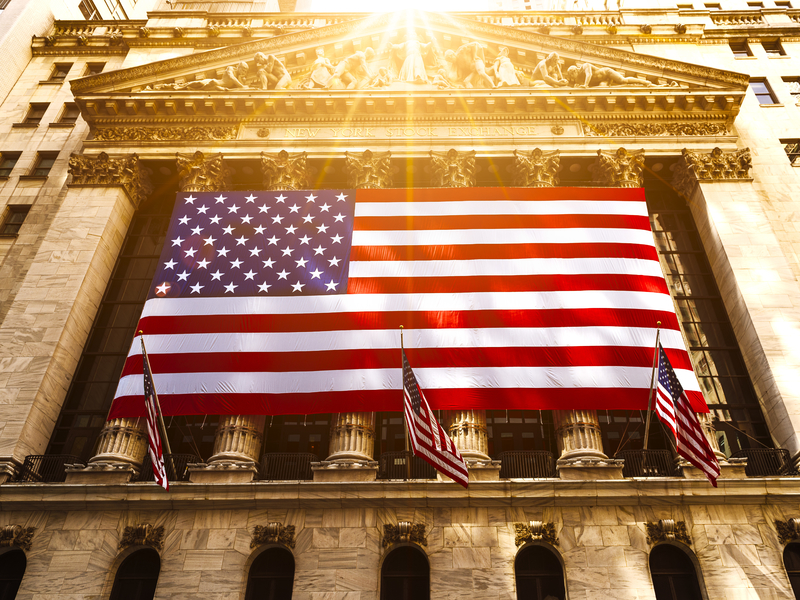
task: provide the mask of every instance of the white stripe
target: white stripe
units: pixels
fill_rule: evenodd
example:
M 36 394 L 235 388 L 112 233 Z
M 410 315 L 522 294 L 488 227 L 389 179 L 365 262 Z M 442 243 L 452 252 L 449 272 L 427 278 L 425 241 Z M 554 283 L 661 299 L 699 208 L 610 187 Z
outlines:
M 155 374 L 154 379 L 162 398 L 172 394 L 309 393 L 324 391 L 335 392 L 402 389 L 402 369 L 371 369 L 281 373 L 247 372 Z M 630 388 L 649 389 L 651 369 L 647 367 L 581 367 L 472 367 L 443 369 L 423 368 L 416 370 L 417 378 L 426 389 L 530 388 L 551 389 L 576 388 Z M 121 379 L 116 396 L 141 395 L 143 375 L 128 375 Z M 685 389 L 691 391 L 700 391 L 692 371 L 675 370 Z
M 490 260 L 492 259 L 432 261 L 350 261 L 349 277 L 435 277 L 439 278 L 465 276 L 555 275 L 592 274 L 615 274 L 635 276 L 663 277 L 660 265 L 657 260 L 619 258 L 586 258 L 572 259 L 550 258 L 526 258 L 522 259 Z
M 453 216 L 476 215 L 560 215 L 583 214 L 648 216 L 646 203 L 637 201 L 591 201 L 569 200 L 538 200 L 533 199 L 513 201 L 506 200 L 429 202 L 356 202 L 355 209 L 355 217 L 388 216 Z
M 432 246 L 439 245 L 514 244 L 555 243 L 561 244 L 572 243 L 618 243 L 654 246 L 653 234 L 648 230 L 597 228 L 567 228 L 563 229 L 486 229 L 452 230 L 384 231 L 354 230 L 352 240 L 352 246 Z
M 212 321 L 215 315 L 261 315 L 304 314 L 399 311 L 524 310 L 603 308 L 621 310 L 626 309 L 663 311 L 674 313 L 674 306 L 669 294 L 623 291 L 591 291 L 530 292 L 486 292 L 439 294 L 343 294 L 330 296 L 206 298 L 154 298 L 147 300 L 141 317 L 202 315 Z

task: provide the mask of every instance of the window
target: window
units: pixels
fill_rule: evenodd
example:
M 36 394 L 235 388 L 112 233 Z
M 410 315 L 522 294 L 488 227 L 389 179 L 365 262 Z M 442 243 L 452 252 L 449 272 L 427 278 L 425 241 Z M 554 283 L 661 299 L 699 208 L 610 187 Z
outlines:
M 107 8 L 110 11 L 112 19 L 123 20 L 128 20 L 128 17 L 124 9 L 121 4 L 120 0 L 104 0 Z
M 652 548 L 649 561 L 652 580 L 655 590 L 656 600 L 703 600 L 694 564 L 687 554 L 679 548 L 667 544 L 663 544 Z
M 136 551 L 124 560 L 117 571 L 109 600 L 153 600 L 160 570 L 160 557 L 156 551 L 148 548 Z
M 791 2 L 787 0 L 776 0 L 775 2 L 775 6 L 779 8 L 792 8 Z
M 778 56 L 785 56 L 786 54 L 779 39 L 769 41 L 761 41 L 762 46 L 767 54 L 771 57 Z
M 47 177 L 54 164 L 54 163 L 57 158 L 58 154 L 56 153 L 43 152 L 38 154 L 37 159 L 29 176 L 38 177 Z
M 55 82 L 60 82 L 64 81 L 66 77 L 72 66 L 72 63 L 56 63 L 54 66 L 49 78 L 48 81 Z
M 796 105 L 800 105 L 800 77 L 783 77 L 782 80 L 786 83 L 790 93 Z
M 777 104 L 776 98 L 769 85 L 765 79 L 751 79 L 750 84 L 750 88 L 752 89 L 761 105 L 772 105 Z
M 0 156 L 0 177 L 9 177 L 20 156 L 20 153 L 11 153 L 3 152 Z
M 17 549 L 12 549 L 0 555 L 0 600 L 14 600 L 23 578 L 26 568 L 26 557 L 24 551 Z
M 414 546 L 401 546 L 391 551 L 384 561 L 381 571 L 381 600 L 430 600 L 430 567 L 426 556 Z
M 749 8 L 753 8 L 760 9 L 764 7 L 764 6 L 763 2 L 749 2 L 747 3 Z
M 751 51 L 746 39 L 742 39 L 738 40 L 731 40 L 729 43 L 732 52 L 735 57 L 747 57 L 752 56 L 752 51 Z
M 0 10 L 7 8 L 10 3 L 11 0 L 0 0 Z
M 565 592 L 564 578 L 562 566 L 557 556 L 545 546 L 529 545 L 521 550 L 515 559 L 515 574 L 517 593 L 517 598 L 521 600 L 549 600 L 553 598 L 557 600 L 565 600 Z
M 720 4 L 704 4 L 705 8 L 708 10 L 712 11 L 717 10 L 717 11 L 722 9 L 721 8 Z
M 99 20 L 102 18 L 92 0 L 82 0 L 79 4 L 79 9 L 85 19 L 90 20 Z
M 80 113 L 78 106 L 74 103 L 65 103 L 60 118 L 58 122 L 61 124 L 74 124 L 77 120 Z
M 796 543 L 791 543 L 786 546 L 783 554 L 785 567 L 795 598 L 800 598 L 800 544 Z
M 680 9 L 686 9 L 690 10 L 693 9 L 693 4 L 677 4 L 677 8 Z
M 96 75 L 102 73 L 106 63 L 98 62 L 91 63 L 87 63 L 86 67 L 85 76 Z
M 792 165 L 800 165 L 800 139 L 783 139 L 779 141 L 784 145 L 784 149 Z
M 31 103 L 29 110 L 23 122 L 26 125 L 38 125 L 43 117 L 50 103 Z
M 30 209 L 30 205 L 11 205 L 7 207 L 6 217 L 0 230 L 0 235 L 14 235 L 18 234 L 19 230 L 27 215 Z
M 250 567 L 245 596 L 245 600 L 290 600 L 292 596 L 295 563 L 293 555 L 289 551 L 282 548 L 269 548 L 260 554 Z

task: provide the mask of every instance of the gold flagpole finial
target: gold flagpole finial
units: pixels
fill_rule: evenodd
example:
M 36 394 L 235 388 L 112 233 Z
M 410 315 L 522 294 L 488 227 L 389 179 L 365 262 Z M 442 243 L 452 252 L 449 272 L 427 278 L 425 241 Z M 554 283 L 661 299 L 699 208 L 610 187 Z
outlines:
M 143 335 L 143 331 L 141 330 L 139 330 L 138 333 L 139 335 Z
M 403 349 L 403 332 L 404 326 L 402 325 L 399 326 L 401 337 L 401 349 Z

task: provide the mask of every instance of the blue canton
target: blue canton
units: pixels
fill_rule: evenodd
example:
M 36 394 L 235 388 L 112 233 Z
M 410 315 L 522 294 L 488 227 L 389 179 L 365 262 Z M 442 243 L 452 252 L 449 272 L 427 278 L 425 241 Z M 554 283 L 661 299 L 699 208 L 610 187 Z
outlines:
M 659 371 L 658 376 L 660 385 L 666 389 L 674 401 L 683 395 L 684 391 L 662 347 L 659 344 Z

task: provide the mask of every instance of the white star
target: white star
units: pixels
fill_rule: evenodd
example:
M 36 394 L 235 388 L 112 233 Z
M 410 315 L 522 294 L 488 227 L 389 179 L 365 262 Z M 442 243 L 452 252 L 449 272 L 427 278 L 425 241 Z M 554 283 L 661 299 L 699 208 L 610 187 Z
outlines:
M 324 248 L 321 245 L 314 249 L 315 251 L 315 255 L 323 255 L 326 249 Z
M 280 239 L 273 235 L 273 237 L 269 238 L 268 239 L 269 245 L 277 245 L 277 243 L 279 240 Z
M 326 291 L 336 291 L 336 287 L 339 283 L 335 283 L 331 280 L 328 284 L 324 284 L 326 285 Z
M 254 276 L 256 273 L 251 270 L 246 273 L 245 272 L 245 276 L 246 280 L 252 280 Z
M 265 204 L 260 207 L 259 208 L 260 213 L 264 213 L 268 212 L 269 208 L 266 204 Z
M 235 259 L 235 260 L 231 262 L 231 268 L 239 268 L 243 261 L 238 260 L 240 259 Z
M 303 217 L 303 221 L 306 223 L 310 223 L 313 221 L 314 217 L 310 215 L 307 215 Z
M 306 203 L 311 202 L 313 203 L 317 197 L 313 195 L 313 192 L 311 195 L 306 197 L 307 201 L 308 202 Z
M 193 202 L 196 198 L 190 195 L 191 196 L 189 196 L 185 198 L 185 202 L 188 204 L 193 204 Z
M 184 240 L 181 238 L 179 237 L 171 241 L 172 242 L 173 246 L 180 246 L 180 245 Z
M 227 253 L 230 251 L 225 248 L 224 247 L 218 250 L 219 257 L 220 256 L 227 257 Z
M 343 237 L 337 234 L 332 239 L 332 243 L 340 243 L 342 238 Z
M 243 224 L 244 223 L 250 224 L 250 222 L 252 219 L 252 217 L 248 215 L 245 216 L 241 218 Z
M 265 268 L 272 268 L 273 264 L 274 264 L 274 260 L 270 258 L 265 261 L 262 261 Z
M 265 230 L 266 229 L 262 226 L 259 226 L 255 229 L 255 233 L 259 234 L 263 234 Z
M 308 236 L 306 235 L 299 239 L 301 243 L 302 244 L 308 244 L 311 238 Z
M 234 204 L 230 207 L 228 207 L 229 213 L 237 213 L 239 207 Z
M 291 254 L 293 251 L 293 249 L 288 246 L 286 248 L 282 250 L 283 254 L 283 256 L 291 256 Z
M 278 273 L 279 280 L 284 279 L 284 281 L 287 277 L 289 273 L 284 268 L 284 270 Z
M 302 258 L 300 259 L 295 261 L 299 268 L 300 267 L 305 267 L 307 262 L 308 262 L 306 259 Z
M 298 212 L 300 207 L 296 204 L 290 207 L 289 208 L 292 213 L 296 213 Z
M 187 257 L 192 257 L 192 259 L 197 251 L 197 250 L 193 248 L 191 248 L 185 251 L 186 258 Z
M 317 269 L 316 269 L 310 273 L 312 277 L 312 279 L 319 278 L 320 278 L 320 276 L 323 272 Z
M 209 237 L 204 239 L 205 244 L 203 245 L 213 245 L 213 244 L 216 240 L 216 239 L 210 236 Z
M 206 213 L 208 209 L 209 208 L 204 205 L 200 207 L 198 207 L 198 213 L 206 214 Z
M 323 224 L 317 227 L 319 233 L 326 233 L 328 228 L 329 227 Z
M 192 293 L 200 293 L 200 290 L 205 286 L 203 286 L 198 283 L 190 287 Z
M 189 274 L 188 272 L 184 270 L 184 272 L 180 274 L 178 274 L 178 280 L 181 281 L 187 281 Z
M 193 235 L 200 235 L 200 233 L 204 230 L 198 226 L 192 229 L 191 230 Z
M 218 224 L 221 218 L 218 215 L 214 215 L 216 216 L 210 218 L 210 223 L 214 224 Z
M 302 292 L 302 287 L 306 286 L 304 285 L 306 284 L 302 284 L 298 281 L 297 283 L 293 284 L 292 283 L 293 292 Z
M 188 221 L 191 219 L 187 216 L 185 216 L 179 219 L 179 223 L 183 225 L 188 224 Z
M 229 284 L 224 286 L 226 291 L 226 293 L 234 293 L 235 288 L 238 287 L 238 286 L 232 283 Z
M 164 282 L 159 286 L 156 287 L 156 293 L 166 295 L 166 294 L 170 288 L 170 286 L 168 283 Z
M 221 276 L 224 274 L 218 270 L 216 272 L 211 274 L 212 278 L 212 280 L 215 280 L 220 281 Z
M 233 230 L 232 226 L 229 225 L 223 229 L 223 233 L 228 234 L 233 234 Z
M 251 193 L 250 195 L 245 198 L 248 203 L 252 203 L 255 201 L 256 197 Z
M 259 255 L 262 250 L 259 248 L 252 248 L 254 249 L 250 249 L 250 255 L 253 256 L 259 256 Z
M 264 283 L 258 285 L 259 289 L 259 291 L 267 292 L 268 294 L 268 288 L 272 286 L 268 284 L 267 285 L 265 281 Z
M 280 224 L 282 222 L 283 218 L 282 216 L 278 215 L 274 216 L 276 217 L 272 217 L 274 223 Z
M 286 197 L 281 194 L 280 196 L 276 197 L 275 198 L 278 203 L 284 203 Z
M 173 269 L 176 264 L 177 264 L 176 261 L 175 261 L 171 259 L 170 261 L 164 263 L 166 269 Z
M 320 211 L 324 212 L 328 212 L 330 207 L 331 206 L 326 203 L 321 206 L 320 207 Z
M 208 264 L 210 264 L 211 261 L 210 261 L 203 259 L 197 263 L 198 268 L 206 268 Z
M 249 240 L 243 236 L 239 237 L 241 238 L 236 239 L 237 243 L 237 245 L 243 245 Z
M 296 227 L 292 225 L 292 226 L 286 228 L 287 233 L 290 234 L 294 234 L 297 228 Z
M 215 198 L 217 204 L 218 203 L 224 203 L 224 202 L 226 199 L 227 198 L 221 195 Z
M 347 197 L 347 196 L 342 193 L 340 193 L 337 197 L 337 201 L 345 201 Z
M 334 257 L 334 258 L 328 260 L 330 266 L 338 266 L 340 261 L 340 259 Z
M 345 216 L 340 213 L 333 218 L 335 218 L 335 222 L 343 222 Z

